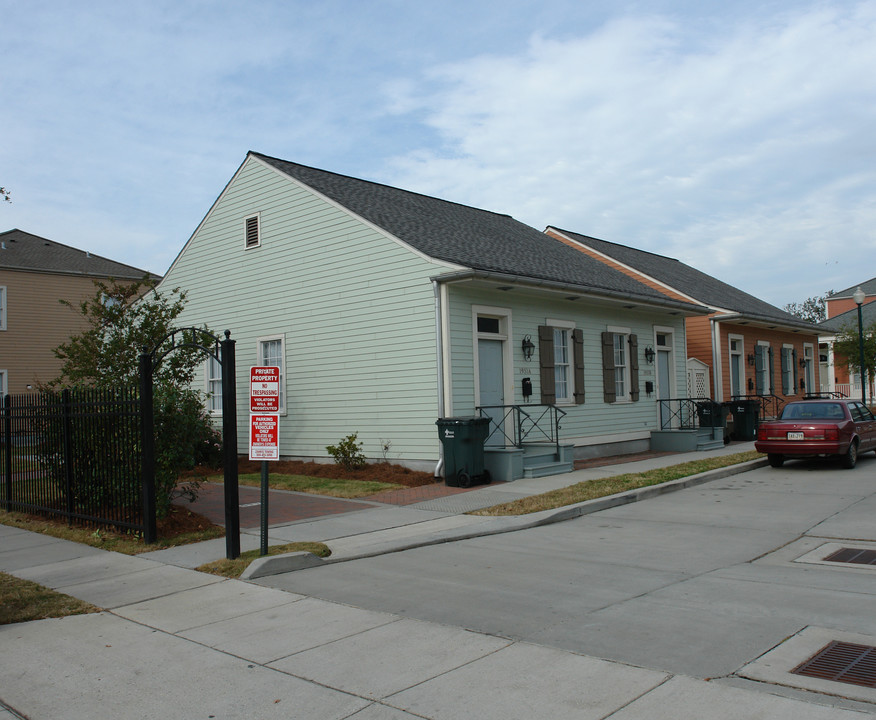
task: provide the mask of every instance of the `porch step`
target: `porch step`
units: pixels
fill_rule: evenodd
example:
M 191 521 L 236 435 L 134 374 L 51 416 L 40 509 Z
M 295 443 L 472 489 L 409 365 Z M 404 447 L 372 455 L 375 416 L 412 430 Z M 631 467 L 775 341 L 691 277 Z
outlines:
M 572 446 L 560 446 L 559 455 L 554 444 L 534 444 L 524 445 L 523 468 L 523 476 L 527 478 L 535 478 L 567 473 L 573 470 L 573 459 Z
M 701 451 L 716 450 L 724 447 L 723 434 L 723 428 L 700 428 L 697 432 L 697 437 L 696 450 Z

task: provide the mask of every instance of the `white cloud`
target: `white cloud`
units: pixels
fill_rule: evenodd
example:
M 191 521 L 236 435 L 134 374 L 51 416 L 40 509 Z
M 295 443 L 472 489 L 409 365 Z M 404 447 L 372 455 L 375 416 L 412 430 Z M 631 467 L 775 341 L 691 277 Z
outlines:
M 693 26 L 668 17 L 623 16 L 582 37 L 559 40 L 535 36 L 522 54 L 481 56 L 435 68 L 418 91 L 392 99 L 395 107 L 415 108 L 441 136 L 444 145 L 395 157 L 386 170 L 387 182 L 513 215 L 537 227 L 551 224 L 671 255 L 779 305 L 823 292 L 823 264 L 854 254 L 876 271 L 876 251 L 870 229 L 876 225 L 873 123 L 876 89 L 870 77 L 876 64 L 876 3 L 817 5 L 773 16 L 744 19 L 692 35 Z

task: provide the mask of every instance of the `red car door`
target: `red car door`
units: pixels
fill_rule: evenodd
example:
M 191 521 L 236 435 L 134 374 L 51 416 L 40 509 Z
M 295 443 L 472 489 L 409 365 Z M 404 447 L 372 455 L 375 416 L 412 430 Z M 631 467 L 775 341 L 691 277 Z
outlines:
M 857 432 L 860 439 L 859 453 L 871 450 L 876 449 L 876 419 L 871 411 L 862 402 L 852 402 L 849 408 L 852 418 L 855 423 Z

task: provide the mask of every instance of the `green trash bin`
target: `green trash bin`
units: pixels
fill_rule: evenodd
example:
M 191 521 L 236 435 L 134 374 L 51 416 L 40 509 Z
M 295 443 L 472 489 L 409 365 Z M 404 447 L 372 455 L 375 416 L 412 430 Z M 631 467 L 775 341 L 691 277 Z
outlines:
M 760 401 L 756 399 L 741 399 L 730 402 L 730 409 L 734 419 L 734 431 L 735 439 L 740 440 L 756 440 L 760 408 Z
M 445 482 L 447 486 L 467 488 L 474 484 L 490 483 L 489 473 L 484 469 L 484 442 L 488 436 L 490 419 L 486 417 L 467 417 L 463 418 L 439 418 L 436 423 L 444 451 L 444 466 Z

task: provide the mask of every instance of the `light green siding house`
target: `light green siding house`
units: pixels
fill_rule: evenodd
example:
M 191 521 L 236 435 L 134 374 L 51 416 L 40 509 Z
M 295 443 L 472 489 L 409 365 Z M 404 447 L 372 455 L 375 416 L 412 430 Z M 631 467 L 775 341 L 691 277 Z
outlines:
M 181 325 L 206 324 L 217 332 L 229 330 L 236 344 L 240 447 L 246 447 L 249 366 L 277 363 L 281 368 L 280 456 L 322 460 L 328 457 L 325 448 L 356 431 L 367 456 L 440 472 L 441 443 L 435 421 L 440 417 L 491 416 L 488 464 L 501 479 L 522 474 L 521 445 L 542 440 L 569 467 L 570 458 L 648 449 L 650 432 L 658 426 L 657 375 L 645 352 L 658 346 L 671 355 L 671 370 L 662 381 L 685 393 L 685 317 L 705 309 L 669 298 L 513 218 L 250 152 L 166 274 L 161 286 L 185 288 L 189 299 Z M 204 390 L 212 393 L 211 407 L 220 408 L 216 370 L 205 367 Z

